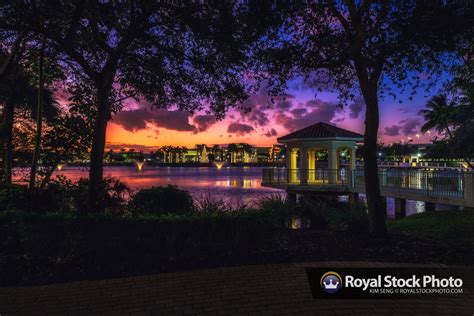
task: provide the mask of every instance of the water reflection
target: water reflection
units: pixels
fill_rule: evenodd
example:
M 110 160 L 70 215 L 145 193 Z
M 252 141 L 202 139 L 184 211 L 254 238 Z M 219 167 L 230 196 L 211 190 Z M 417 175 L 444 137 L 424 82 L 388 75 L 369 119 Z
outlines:
M 220 169 L 216 166 L 210 167 L 170 167 L 148 166 L 137 173 L 137 165 L 129 167 L 104 167 L 104 176 L 118 178 L 135 190 L 155 186 L 174 185 L 187 190 L 197 199 L 207 196 L 224 200 L 232 206 L 250 205 L 266 196 L 285 193 L 283 191 L 261 186 L 262 167 L 233 167 L 225 166 Z M 56 170 L 55 175 L 63 175 L 74 181 L 87 176 L 89 171 L 85 168 L 64 166 L 61 170 Z M 418 201 L 407 201 L 406 211 L 407 215 L 425 212 L 425 203 Z M 394 218 L 394 198 L 387 198 L 387 218 Z M 437 210 L 450 209 L 446 206 L 437 205 Z M 341 196 L 340 201 L 347 201 L 347 196 Z M 361 201 L 365 201 L 365 195 L 360 195 Z
M 249 205 L 265 196 L 272 195 L 283 192 L 279 190 L 261 186 L 261 178 L 262 168 L 256 167 L 225 167 L 220 169 L 215 167 L 168 167 L 148 166 L 137 173 L 137 167 L 104 167 L 104 177 L 115 177 L 124 182 L 134 190 L 156 186 L 174 185 L 187 190 L 197 199 L 207 196 L 222 199 L 233 206 Z M 65 167 L 60 171 L 56 171 L 54 175 L 63 175 L 74 181 L 82 177 L 88 177 L 88 170 L 85 168 L 73 167 Z

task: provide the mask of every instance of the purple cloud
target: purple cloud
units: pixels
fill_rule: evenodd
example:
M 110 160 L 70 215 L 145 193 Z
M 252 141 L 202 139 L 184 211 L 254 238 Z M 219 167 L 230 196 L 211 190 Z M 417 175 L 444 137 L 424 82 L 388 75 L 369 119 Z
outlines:
M 121 126 L 126 130 L 133 132 L 140 130 L 146 129 L 148 124 L 150 124 L 158 128 L 162 128 L 179 131 L 191 131 L 196 133 L 205 131 L 216 122 L 214 115 L 197 115 L 193 117 L 190 112 L 182 111 L 169 111 L 165 109 L 159 109 L 149 110 L 145 108 L 137 108 L 139 109 L 123 111 L 115 115 L 113 119 L 115 123 Z M 193 125 L 189 123 L 192 116 Z
M 294 109 L 290 111 L 292 115 L 296 118 L 300 118 L 302 116 L 307 113 L 307 109 L 305 108 L 296 108 L 298 109 Z
M 294 116 L 287 115 L 287 111 L 280 111 L 275 115 L 275 119 L 276 123 L 285 127 L 289 132 L 294 131 L 308 126 L 319 122 L 323 122 L 330 123 L 335 117 L 336 113 L 341 110 L 335 103 L 329 102 L 325 102 L 318 99 L 314 99 L 306 102 L 305 107 L 305 112 L 303 115 L 303 111 L 298 111 L 294 112 L 296 109 L 291 112 Z
M 276 130 L 272 128 L 273 129 L 268 130 L 264 135 L 264 136 L 269 137 L 274 137 L 278 135 L 278 134 Z
M 349 117 L 355 119 L 357 119 L 364 108 L 365 104 L 365 103 L 362 96 L 360 96 L 356 98 L 353 103 L 349 105 Z
M 214 123 L 215 125 L 216 120 L 214 115 L 197 115 L 193 117 L 193 120 L 195 127 L 194 133 L 202 132 L 208 130 Z
M 399 121 L 399 125 L 393 125 L 389 127 L 385 127 L 384 131 L 384 135 L 391 136 L 407 135 L 416 133 L 416 131 L 417 127 L 421 125 L 421 122 L 419 118 L 412 118 L 410 119 L 406 119 Z
M 385 127 L 384 131 L 384 135 L 391 136 L 396 136 L 400 135 L 400 132 L 401 126 L 397 125 L 393 125 L 389 127 Z
M 227 131 L 230 134 L 235 134 L 239 136 L 244 136 L 242 135 L 248 134 L 254 131 L 254 129 L 253 127 L 249 125 L 236 122 L 233 122 L 228 126 Z
M 419 118 L 412 118 L 410 119 L 406 119 L 399 122 L 403 124 L 403 131 L 405 135 L 407 135 L 412 134 L 416 132 L 416 128 L 421 125 L 421 122 Z

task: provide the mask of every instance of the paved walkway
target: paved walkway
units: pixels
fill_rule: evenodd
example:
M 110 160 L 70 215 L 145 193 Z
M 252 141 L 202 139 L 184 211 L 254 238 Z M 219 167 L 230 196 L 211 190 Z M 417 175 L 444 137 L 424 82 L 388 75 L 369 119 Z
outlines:
M 468 293 L 467 298 L 462 300 L 445 298 L 421 300 L 417 299 L 367 300 L 316 300 L 312 298 L 304 267 L 381 267 L 420 266 L 394 264 L 325 262 L 327 263 L 309 263 L 249 266 L 203 270 L 98 281 L 88 281 L 32 287 L 8 288 L 0 288 L 0 315 L 26 314 L 89 315 L 93 314 L 126 315 L 252 314 L 293 314 L 342 315 L 346 314 L 373 315 L 387 314 L 392 315 L 429 314 L 474 315 L 474 293 Z

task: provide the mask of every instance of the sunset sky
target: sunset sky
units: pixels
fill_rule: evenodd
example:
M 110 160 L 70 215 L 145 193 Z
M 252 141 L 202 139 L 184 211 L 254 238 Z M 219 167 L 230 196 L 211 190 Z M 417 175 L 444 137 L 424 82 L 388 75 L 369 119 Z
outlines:
M 348 106 L 342 109 L 337 106 L 337 95 L 332 93 L 317 93 L 316 89 L 306 85 L 300 80 L 292 80 L 289 84 L 287 99 L 277 99 L 272 103 L 265 90 L 251 96 L 246 102 L 253 109 L 249 114 L 232 108 L 223 120 L 217 122 L 213 116 L 202 113 L 191 114 L 186 112 L 158 109 L 153 110 L 144 104 L 133 102 L 129 103 L 123 111 L 116 115 L 110 123 L 107 132 L 108 149 L 131 148 L 147 151 L 163 145 L 184 146 L 192 148 L 197 144 L 226 144 L 236 142 L 245 142 L 257 146 L 269 146 L 277 142 L 277 138 L 295 130 L 320 122 L 332 123 L 340 127 L 363 133 L 364 127 L 365 106 L 360 96 Z M 379 137 L 387 144 L 412 137 L 414 142 L 426 143 L 434 136 L 424 135 L 419 131 L 424 119 L 417 112 L 424 107 L 427 100 L 440 91 L 441 84 L 428 94 L 420 90 L 411 101 L 407 96 L 402 96 L 402 103 L 388 96 L 381 101 L 381 108 Z M 415 137 L 416 133 L 421 135 L 419 140 Z

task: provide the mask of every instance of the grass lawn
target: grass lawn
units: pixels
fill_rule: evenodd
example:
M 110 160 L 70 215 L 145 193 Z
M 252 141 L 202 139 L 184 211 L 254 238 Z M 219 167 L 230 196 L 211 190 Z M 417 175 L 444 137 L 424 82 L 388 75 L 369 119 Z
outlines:
M 474 211 L 470 210 L 457 211 L 455 210 L 450 210 L 448 211 L 442 211 L 422 213 L 410 216 L 399 220 L 389 221 L 388 224 L 390 231 L 395 232 L 400 232 L 414 234 L 419 236 L 437 239 L 445 239 L 456 240 L 465 239 L 474 241 Z

